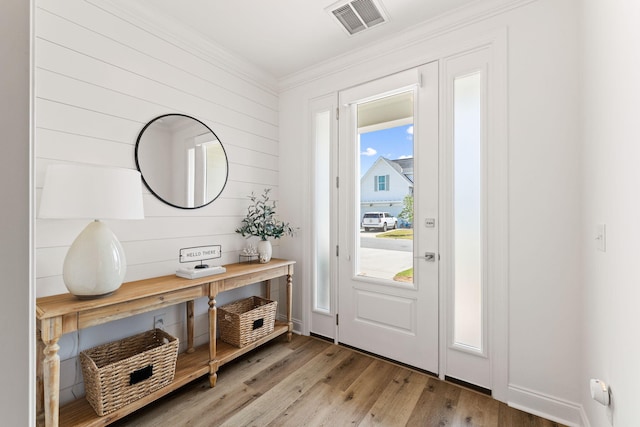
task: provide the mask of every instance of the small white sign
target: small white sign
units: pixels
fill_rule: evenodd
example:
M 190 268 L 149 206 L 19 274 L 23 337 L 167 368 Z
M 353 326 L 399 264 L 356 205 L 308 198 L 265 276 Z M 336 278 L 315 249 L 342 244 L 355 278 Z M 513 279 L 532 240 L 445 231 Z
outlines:
M 425 221 L 425 227 L 430 228 L 434 228 L 435 226 L 435 218 L 426 218 Z
M 221 245 L 212 245 L 210 246 L 206 246 L 186 248 L 180 249 L 179 258 L 181 263 L 199 261 L 208 259 L 221 258 Z

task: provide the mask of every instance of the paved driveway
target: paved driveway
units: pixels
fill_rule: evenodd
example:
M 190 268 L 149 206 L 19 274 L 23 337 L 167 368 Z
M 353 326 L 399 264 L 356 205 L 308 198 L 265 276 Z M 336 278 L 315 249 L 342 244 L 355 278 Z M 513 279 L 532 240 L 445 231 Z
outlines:
M 375 238 L 380 233 L 372 232 L 360 232 L 361 242 L 360 259 L 361 272 L 365 275 L 378 278 L 391 279 L 398 273 L 413 267 L 413 253 L 412 248 L 413 244 L 413 240 L 399 239 Z

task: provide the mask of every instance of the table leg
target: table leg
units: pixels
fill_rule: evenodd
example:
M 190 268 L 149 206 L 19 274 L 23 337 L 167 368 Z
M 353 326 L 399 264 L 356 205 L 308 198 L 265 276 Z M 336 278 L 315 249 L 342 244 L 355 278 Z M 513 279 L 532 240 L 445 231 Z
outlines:
M 43 375 L 45 422 L 45 427 L 57 427 L 59 424 L 59 395 L 60 373 L 60 359 L 58 353 L 59 347 L 58 342 L 62 334 L 62 317 L 46 319 L 41 321 L 41 338 L 44 345 Z
M 188 346 L 186 352 L 190 354 L 195 351 L 194 344 L 194 300 L 190 300 L 192 301 L 187 301 L 186 305 L 187 313 L 187 334 Z
M 44 403 L 44 379 L 43 375 L 44 359 L 44 352 L 45 346 L 42 340 L 39 328 L 36 333 L 36 409 L 36 425 L 44 425 L 44 418 L 45 414 Z
M 215 387 L 217 379 L 217 374 L 218 366 L 216 345 L 217 329 L 217 312 L 215 296 L 209 296 L 209 336 L 209 364 L 210 368 L 209 377 L 210 387 Z
M 288 342 L 291 342 L 292 338 L 293 325 L 292 318 L 292 287 L 293 279 L 292 281 L 293 269 L 290 265 L 289 272 L 287 275 L 287 315 L 288 329 L 287 338 Z

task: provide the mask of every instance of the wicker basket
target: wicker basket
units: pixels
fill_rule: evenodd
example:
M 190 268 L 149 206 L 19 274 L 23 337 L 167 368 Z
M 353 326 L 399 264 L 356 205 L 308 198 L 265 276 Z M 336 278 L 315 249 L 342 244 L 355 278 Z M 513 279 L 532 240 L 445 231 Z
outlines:
M 218 308 L 218 313 L 217 317 L 220 333 L 220 337 L 223 341 L 238 347 L 243 347 L 269 334 L 274 330 L 277 301 L 272 301 L 255 296 L 249 298 L 243 299 Z
M 159 389 L 170 384 L 174 377 L 179 343 L 178 339 L 159 329 L 155 329 L 137 335 L 114 342 L 98 346 L 81 352 L 80 357 L 85 386 L 86 398 L 99 416 L 106 415 Z

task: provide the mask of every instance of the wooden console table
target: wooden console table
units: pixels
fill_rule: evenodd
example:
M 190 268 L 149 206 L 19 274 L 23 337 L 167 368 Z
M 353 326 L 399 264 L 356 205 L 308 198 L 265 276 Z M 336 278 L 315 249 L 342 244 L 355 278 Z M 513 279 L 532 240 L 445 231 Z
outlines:
M 171 275 L 126 283 L 112 295 L 103 298 L 88 300 L 80 300 L 68 293 L 40 298 L 36 301 L 36 314 L 38 326 L 38 365 L 37 369 L 38 423 L 47 427 L 64 426 L 105 426 L 119 419 L 203 375 L 208 374 L 211 387 L 215 386 L 218 368 L 228 362 L 264 343 L 286 333 L 290 342 L 292 331 L 292 280 L 294 261 L 273 259 L 267 264 L 231 264 L 225 266 L 227 271 L 221 274 L 190 280 Z M 141 399 L 110 414 L 99 418 L 84 397 L 59 408 L 60 361 L 58 341 L 63 334 L 180 303 L 186 303 L 187 313 L 187 351 L 179 355 L 173 383 Z M 287 277 L 286 323 L 277 322 L 272 333 L 243 348 L 237 348 L 216 339 L 217 321 L 216 296 L 221 292 L 260 282 L 266 282 L 266 297 L 270 298 L 271 279 Z M 199 347 L 194 347 L 194 300 L 200 297 L 209 297 L 209 343 Z

